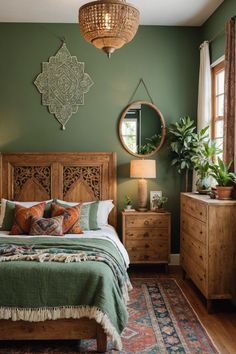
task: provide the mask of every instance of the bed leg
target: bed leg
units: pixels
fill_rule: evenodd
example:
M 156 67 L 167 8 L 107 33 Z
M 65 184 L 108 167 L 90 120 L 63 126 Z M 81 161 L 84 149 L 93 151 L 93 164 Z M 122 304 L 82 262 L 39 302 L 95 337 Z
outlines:
M 104 352 L 102 353 L 106 352 L 107 348 L 107 337 L 103 329 L 99 324 L 97 327 L 97 351 L 101 353 Z

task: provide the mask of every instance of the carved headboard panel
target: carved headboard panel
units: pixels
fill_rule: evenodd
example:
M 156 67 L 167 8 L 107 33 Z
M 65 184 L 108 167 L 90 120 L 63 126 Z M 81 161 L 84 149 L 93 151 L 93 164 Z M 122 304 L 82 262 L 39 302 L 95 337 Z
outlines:
M 116 153 L 2 153 L 0 156 L 0 195 L 4 198 L 12 200 L 31 201 L 39 201 L 54 198 L 77 202 L 113 199 L 115 207 L 110 216 L 109 223 L 116 227 L 117 210 L 116 209 Z

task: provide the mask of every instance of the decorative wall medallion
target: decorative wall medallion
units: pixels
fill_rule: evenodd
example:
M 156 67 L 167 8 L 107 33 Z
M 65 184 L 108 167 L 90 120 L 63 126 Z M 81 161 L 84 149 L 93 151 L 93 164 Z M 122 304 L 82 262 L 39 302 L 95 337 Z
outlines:
M 72 114 L 77 112 L 79 105 L 84 105 L 84 94 L 88 92 L 93 83 L 93 81 L 87 73 L 84 73 L 84 63 L 77 60 L 76 56 L 72 56 L 67 48 L 65 42 L 59 50 L 56 55 L 49 58 L 49 62 L 42 62 L 42 73 L 38 75 L 34 83 L 42 95 L 42 104 L 48 107 L 49 112 L 55 115 L 56 118 L 62 126 L 62 129 L 65 130 L 65 126 Z

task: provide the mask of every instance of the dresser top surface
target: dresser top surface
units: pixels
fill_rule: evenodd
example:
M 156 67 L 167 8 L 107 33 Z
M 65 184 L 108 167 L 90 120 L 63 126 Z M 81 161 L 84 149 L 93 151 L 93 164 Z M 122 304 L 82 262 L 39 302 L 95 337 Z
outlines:
M 214 205 L 223 205 L 221 206 L 230 205 L 236 205 L 236 200 L 226 200 L 212 199 L 207 195 L 202 195 L 198 193 L 190 192 L 192 193 L 181 193 L 181 195 L 186 196 L 192 198 L 196 200 L 198 200 L 207 204 Z

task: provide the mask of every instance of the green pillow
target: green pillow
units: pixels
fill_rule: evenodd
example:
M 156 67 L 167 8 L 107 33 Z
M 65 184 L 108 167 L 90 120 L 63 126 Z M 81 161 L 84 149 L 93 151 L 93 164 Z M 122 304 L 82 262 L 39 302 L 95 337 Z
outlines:
M 2 230 L 6 231 L 10 231 L 14 222 L 15 204 L 14 202 L 8 201 L 7 200 L 6 205 L 5 212 L 3 221 L 1 229 Z M 49 218 L 51 215 L 51 206 L 52 202 L 50 202 L 45 205 L 44 213 L 43 217 L 45 218 Z
M 97 223 L 97 217 L 99 202 L 94 202 L 87 204 L 83 204 L 81 208 L 80 214 L 80 218 L 79 220 L 81 229 L 84 231 L 93 230 L 100 230 Z M 61 206 L 65 208 L 67 208 L 71 207 L 70 205 L 62 203 L 56 200 L 56 203 Z
M 14 222 L 14 215 L 15 207 L 15 203 L 8 201 L 7 200 L 5 208 L 5 212 L 3 221 L 1 229 L 5 231 L 10 231 L 12 226 Z

